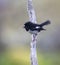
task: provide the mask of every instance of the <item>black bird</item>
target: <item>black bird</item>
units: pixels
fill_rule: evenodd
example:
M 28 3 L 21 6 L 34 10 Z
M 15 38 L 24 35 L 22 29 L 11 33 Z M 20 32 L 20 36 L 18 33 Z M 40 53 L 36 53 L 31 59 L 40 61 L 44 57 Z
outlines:
M 24 26 L 25 30 L 30 32 L 32 34 L 36 34 L 41 31 L 43 30 L 47 30 L 42 27 L 45 25 L 51 24 L 50 23 L 50 21 L 48 20 L 43 23 L 39 24 L 33 23 L 29 21 L 24 24 Z

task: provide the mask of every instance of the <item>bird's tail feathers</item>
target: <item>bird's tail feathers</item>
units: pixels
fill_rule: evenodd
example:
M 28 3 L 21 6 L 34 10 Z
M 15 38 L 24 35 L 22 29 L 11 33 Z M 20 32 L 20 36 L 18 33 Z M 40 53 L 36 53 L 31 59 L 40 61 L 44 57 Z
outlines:
M 42 27 L 42 26 L 50 24 L 50 21 L 48 19 L 47 21 L 39 25 Z

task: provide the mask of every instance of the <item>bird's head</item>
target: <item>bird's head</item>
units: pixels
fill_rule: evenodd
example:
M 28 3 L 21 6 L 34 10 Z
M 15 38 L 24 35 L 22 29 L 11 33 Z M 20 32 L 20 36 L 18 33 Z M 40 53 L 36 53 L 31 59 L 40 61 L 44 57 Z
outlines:
M 24 27 L 26 30 L 27 32 L 29 29 L 30 22 L 26 22 L 24 25 Z

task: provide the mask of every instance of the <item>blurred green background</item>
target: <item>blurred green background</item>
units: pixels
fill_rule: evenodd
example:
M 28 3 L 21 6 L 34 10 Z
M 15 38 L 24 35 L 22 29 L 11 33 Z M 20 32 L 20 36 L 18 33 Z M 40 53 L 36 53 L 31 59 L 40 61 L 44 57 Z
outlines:
M 0 65 L 30 65 L 30 49 L 31 35 L 27 32 L 25 31 L 23 27 L 25 22 L 29 20 L 27 9 L 27 0 L 0 0 Z M 51 21 L 51 25 L 44 27 L 48 30 L 40 32 L 38 36 L 37 37 L 37 47 L 38 63 L 40 65 L 60 65 L 60 0 L 33 0 L 34 7 L 36 12 L 37 22 L 40 23 L 45 22 L 43 21 L 49 20 Z

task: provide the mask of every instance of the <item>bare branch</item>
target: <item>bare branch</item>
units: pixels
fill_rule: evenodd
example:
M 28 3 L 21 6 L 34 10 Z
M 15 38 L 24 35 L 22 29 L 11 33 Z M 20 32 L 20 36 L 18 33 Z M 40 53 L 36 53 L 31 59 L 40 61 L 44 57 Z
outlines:
M 37 37 L 36 39 L 37 35 L 33 34 L 32 33 L 32 37 L 31 48 L 31 56 L 30 57 L 31 61 L 31 65 L 38 65 L 37 59 L 36 48 L 36 41 Z M 29 20 L 34 23 L 37 23 L 36 18 L 35 12 L 33 7 L 32 0 L 28 0 L 28 10 Z
M 28 0 L 28 10 L 29 20 L 34 23 L 36 23 L 36 17 L 35 12 L 33 7 L 32 0 Z

